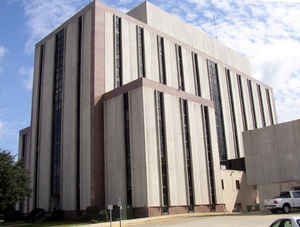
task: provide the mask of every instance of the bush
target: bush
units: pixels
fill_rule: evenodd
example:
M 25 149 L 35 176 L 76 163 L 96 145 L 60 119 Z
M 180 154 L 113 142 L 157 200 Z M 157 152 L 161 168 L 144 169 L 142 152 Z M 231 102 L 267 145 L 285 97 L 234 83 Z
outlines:
M 56 210 L 55 210 L 52 212 L 50 217 L 46 219 L 49 221 L 60 221 L 64 219 L 64 211 L 59 209 L 58 209 Z
M 37 208 L 33 209 L 29 214 L 28 217 L 28 221 L 33 222 L 35 222 L 44 216 L 45 216 L 45 210 L 41 208 Z
M 100 209 L 94 206 L 89 206 L 91 207 L 87 207 L 86 210 L 86 219 L 90 221 L 91 220 L 97 220 L 99 216 L 100 210 Z

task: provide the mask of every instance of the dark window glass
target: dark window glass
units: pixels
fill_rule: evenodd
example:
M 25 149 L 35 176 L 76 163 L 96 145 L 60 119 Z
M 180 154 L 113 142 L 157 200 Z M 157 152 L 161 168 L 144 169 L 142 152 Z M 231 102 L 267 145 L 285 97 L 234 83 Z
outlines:
M 165 61 L 165 57 L 164 42 L 164 38 L 159 36 L 157 36 L 158 54 L 159 73 L 159 77 L 160 83 L 165 84 L 166 84 L 166 76 Z
M 289 192 L 281 192 L 280 194 L 280 198 L 291 198 L 291 196 Z
M 255 109 L 254 100 L 252 86 L 251 80 L 248 80 L 248 89 L 250 98 L 251 110 L 253 120 L 254 128 L 257 128 L 257 122 L 255 113 Z
M 182 51 L 181 46 L 180 46 L 176 44 L 175 46 L 176 54 L 177 73 L 178 75 L 178 89 L 183 91 L 185 90 L 184 79 L 183 67 L 182 56 Z
M 240 188 L 240 184 L 239 180 L 236 180 L 236 189 L 239 190 Z
M 234 102 L 232 88 L 231 77 L 229 69 L 225 69 L 225 71 L 227 82 L 228 91 L 229 99 L 230 109 L 232 121 L 233 133 L 234 143 L 236 151 L 236 157 L 238 158 L 240 157 L 240 153 L 238 139 L 238 134 L 236 122 L 236 114 L 234 106 Z
M 269 89 L 266 89 L 267 100 L 268 104 L 269 113 L 271 124 L 272 125 L 274 125 L 274 121 L 273 116 L 272 112 L 273 114 L 271 102 Z
M 34 208 L 37 208 L 37 199 L 38 201 L 37 195 L 38 175 L 38 171 L 39 165 L 38 167 L 39 159 L 40 139 L 40 106 L 42 87 L 43 76 L 44 66 L 44 51 L 45 47 L 43 43 L 40 48 L 40 55 L 39 74 L 39 79 L 37 93 L 37 117 L 36 126 L 37 130 L 36 135 L 35 154 L 34 181 Z
M 222 178 L 221 183 L 222 188 L 224 191 L 224 180 Z
M 300 192 L 291 192 L 293 193 L 293 197 L 296 198 L 300 198 Z
M 189 203 L 189 210 L 193 210 L 194 208 L 194 193 L 193 180 L 192 175 L 193 177 L 192 168 L 191 145 L 190 142 L 190 129 L 189 125 L 188 108 L 188 104 L 186 100 L 180 99 L 179 98 L 180 104 L 181 122 L 182 128 L 183 144 L 183 148 L 185 160 L 185 164 L 187 175 L 187 183 Z
M 145 58 L 144 41 L 144 28 L 137 26 L 137 48 L 138 66 L 138 77 L 146 77 L 145 68 Z
M 114 16 L 114 24 L 113 28 L 114 34 L 114 87 L 116 88 L 122 86 L 123 81 L 122 80 L 122 45 L 121 26 L 121 18 L 117 16 Z
M 216 124 L 217 130 L 218 142 L 220 161 L 227 160 L 227 156 L 226 141 L 224 126 L 224 121 L 223 114 L 221 97 L 219 80 L 218 75 L 218 73 L 217 64 L 209 60 L 207 60 L 208 69 L 208 73 L 210 84 L 210 92 L 212 99 L 214 103 L 215 110 Z
M 162 92 L 155 91 L 155 105 L 156 121 L 156 125 L 158 144 L 159 159 L 160 165 L 160 174 L 161 189 L 162 205 L 162 212 L 168 212 L 169 200 L 169 195 L 168 176 L 168 172 L 167 157 L 165 128 L 164 107 L 164 97 Z
M 59 208 L 60 204 L 60 182 L 61 160 L 61 139 L 62 117 L 63 88 L 64 72 L 64 56 L 65 34 L 63 29 L 56 34 L 55 55 L 55 60 L 54 83 L 53 112 L 53 123 L 52 150 L 52 154 L 51 189 L 52 204 L 53 208 Z
M 238 85 L 240 100 L 240 104 L 242 113 L 243 127 L 245 131 L 248 130 L 247 124 L 247 120 L 245 106 L 243 91 L 241 75 L 237 74 Z
M 210 125 L 209 116 L 208 107 L 205 106 L 204 109 L 201 105 L 202 116 L 203 124 L 203 129 L 205 137 L 206 153 L 207 160 L 208 164 L 208 180 L 209 184 L 210 202 L 212 210 L 215 210 L 216 208 L 216 194 L 215 183 L 214 178 L 215 180 L 214 173 L 214 167 L 212 149 L 211 138 Z
M 262 97 L 261 88 L 259 84 L 257 84 L 257 90 L 259 98 L 260 109 L 262 118 L 262 121 L 263 127 L 266 127 L 265 115 L 264 114 L 264 109 Z
M 82 45 L 82 39 L 83 23 L 83 18 L 81 15 L 78 20 L 78 51 L 77 72 L 77 121 L 77 147 L 76 162 L 77 166 L 76 173 L 76 209 L 80 211 L 80 117 L 81 119 L 80 114 L 81 107 L 80 109 L 81 85 L 81 65 Z
M 201 96 L 201 92 L 200 79 L 199 70 L 198 59 L 198 55 L 196 53 L 192 52 L 193 71 L 195 84 L 195 91 L 197 96 Z
M 124 131 L 125 139 L 126 167 L 127 187 L 127 205 L 132 205 L 132 184 L 131 165 L 131 160 L 130 141 L 130 133 L 129 110 L 129 102 L 128 93 L 125 93 L 124 96 L 123 101 L 124 99 L 124 125 L 125 133 Z

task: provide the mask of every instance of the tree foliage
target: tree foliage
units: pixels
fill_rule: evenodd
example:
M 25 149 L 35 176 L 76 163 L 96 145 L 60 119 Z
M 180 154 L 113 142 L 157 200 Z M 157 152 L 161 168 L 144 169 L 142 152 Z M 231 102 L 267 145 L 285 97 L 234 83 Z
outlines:
M 23 166 L 23 162 L 22 160 L 15 162 L 14 157 L 11 153 L 7 151 L 0 148 L 0 213 L 4 213 L 8 209 L 14 207 L 16 203 L 24 201 L 25 197 L 30 196 L 29 181 L 29 174 L 27 170 Z

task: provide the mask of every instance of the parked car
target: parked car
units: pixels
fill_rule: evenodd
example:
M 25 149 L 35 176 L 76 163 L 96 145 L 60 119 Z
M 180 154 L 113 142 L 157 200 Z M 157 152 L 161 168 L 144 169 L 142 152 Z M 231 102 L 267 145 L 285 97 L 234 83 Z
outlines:
M 264 207 L 269 210 L 273 213 L 276 213 L 281 210 L 282 211 L 285 213 L 289 213 L 290 212 L 292 208 L 300 208 L 300 191 L 284 191 L 286 192 L 281 192 L 279 196 L 272 199 L 266 200 L 264 202 Z
M 270 227 L 300 227 L 300 217 L 288 217 L 286 218 L 282 218 L 278 219 L 271 224 Z

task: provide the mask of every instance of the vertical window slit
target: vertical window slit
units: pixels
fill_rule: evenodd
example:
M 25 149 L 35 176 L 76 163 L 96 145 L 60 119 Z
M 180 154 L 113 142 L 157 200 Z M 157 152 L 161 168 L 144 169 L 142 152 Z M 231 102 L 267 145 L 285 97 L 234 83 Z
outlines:
M 185 91 L 184 76 L 183 68 L 182 55 L 182 50 L 181 46 L 180 46 L 176 44 L 175 43 L 176 59 L 177 68 L 178 82 L 178 89 L 184 91 Z
M 195 91 L 197 96 L 201 96 L 201 91 L 200 80 L 198 60 L 198 55 L 196 53 L 192 52 L 192 56 L 193 70 L 195 85 Z
M 34 177 L 34 208 L 37 208 L 38 206 L 38 172 L 39 164 L 38 166 L 39 160 L 40 140 L 40 115 L 41 109 L 40 111 L 41 97 L 42 88 L 44 65 L 44 58 L 45 46 L 43 43 L 40 48 L 40 55 L 39 74 L 39 78 L 37 96 L 37 123 L 36 121 L 37 127 L 36 125 L 37 131 L 36 136 L 36 140 L 35 149 L 36 147 L 35 154 L 35 158 Z
M 269 89 L 265 89 L 266 91 L 268 105 L 269 113 L 271 124 L 272 125 L 274 125 L 274 121 L 273 116 L 272 112 L 273 114 L 271 102 Z
M 159 36 L 157 36 L 158 54 L 159 73 L 159 77 L 160 83 L 165 84 L 166 84 L 166 76 L 165 61 L 165 57 L 164 42 L 164 38 Z
M 188 114 L 188 104 L 186 100 L 180 99 L 179 100 L 180 104 L 181 122 L 182 127 L 183 143 L 183 147 L 185 163 L 186 172 L 187 188 L 187 192 L 189 204 L 189 210 L 192 211 L 194 210 L 194 194 L 192 164 L 191 150 L 190 135 L 189 119 Z
M 116 88 L 122 86 L 123 82 L 122 73 L 122 38 L 121 34 L 122 30 L 121 24 L 121 18 L 117 16 L 114 16 L 113 19 L 114 27 L 113 25 L 114 41 L 114 88 Z
M 123 97 L 124 105 L 124 124 L 125 146 L 126 164 L 126 168 L 127 196 L 127 205 L 131 206 L 132 204 L 132 184 L 131 165 L 131 161 L 130 142 L 130 135 L 129 112 L 129 100 L 128 93 L 125 93 Z
M 60 209 L 60 186 L 61 174 L 60 176 L 61 168 L 61 144 L 62 122 L 62 110 L 63 98 L 64 64 L 64 56 L 65 34 L 63 29 L 56 34 L 55 53 L 55 60 L 54 81 L 53 104 L 53 116 L 52 144 L 51 177 L 51 203 L 52 209 Z
M 240 99 L 240 103 L 242 114 L 243 125 L 244 131 L 248 130 L 247 121 L 245 106 L 244 98 L 243 94 L 243 90 L 242 83 L 241 75 L 237 74 L 238 83 L 239 95 Z
M 230 105 L 230 109 L 232 121 L 233 132 L 234 142 L 236 153 L 236 158 L 239 158 L 240 156 L 239 146 L 238 139 L 238 134 L 236 122 L 236 118 L 234 104 L 233 94 L 232 90 L 232 86 L 231 77 L 229 69 L 225 69 L 227 85 L 228 89 L 229 101 Z
M 138 69 L 138 77 L 146 77 L 145 68 L 145 61 L 144 38 L 144 28 L 139 26 L 136 27 L 137 35 L 137 51 Z
M 208 107 L 204 106 L 204 107 L 201 106 L 202 115 L 203 125 L 203 129 L 205 137 L 206 153 L 207 160 L 208 164 L 208 177 L 209 187 L 210 201 L 211 209 L 214 210 L 216 209 L 216 193 L 215 184 L 213 156 L 212 151 L 211 136 L 210 125 L 209 116 Z
M 262 121 L 263 127 L 266 127 L 266 123 L 264 111 L 263 101 L 262 98 L 261 87 L 258 83 L 257 85 L 257 90 L 259 98 L 260 110 L 262 118 Z
M 254 99 L 253 94 L 252 85 L 251 80 L 248 80 L 248 89 L 250 98 L 251 110 L 254 127 L 255 130 L 257 127 L 257 121 L 255 111 Z
M 209 60 L 207 60 L 208 70 L 210 85 L 210 91 L 212 99 L 214 103 L 215 111 L 216 123 L 217 133 L 219 152 L 220 157 L 220 161 L 228 160 L 227 159 L 226 138 L 225 136 L 224 121 L 223 113 L 222 104 L 218 74 L 217 64 Z
M 164 115 L 165 117 L 164 104 L 164 96 L 162 92 L 156 91 L 155 92 L 155 103 L 156 123 L 157 131 L 159 160 L 160 166 L 160 187 L 162 202 L 161 207 L 162 205 L 162 212 L 164 213 L 168 213 L 169 201 L 169 195 L 168 174 L 167 149 L 166 144 L 165 120 Z

